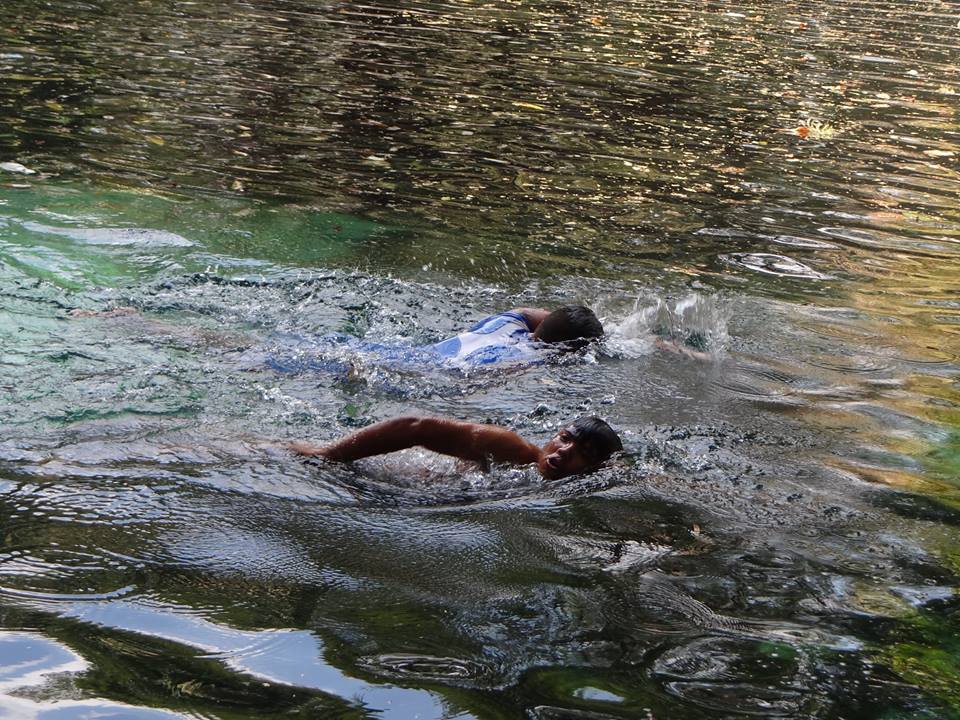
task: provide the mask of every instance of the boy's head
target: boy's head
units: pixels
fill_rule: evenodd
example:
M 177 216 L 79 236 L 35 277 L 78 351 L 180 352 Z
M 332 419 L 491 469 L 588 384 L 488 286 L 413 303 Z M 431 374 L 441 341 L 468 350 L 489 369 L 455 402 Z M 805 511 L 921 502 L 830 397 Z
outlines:
M 586 307 L 579 306 L 566 306 L 556 309 L 544 318 L 533 334 L 534 338 L 547 343 L 565 343 L 573 349 L 577 349 L 583 346 L 592 339 L 603 336 L 603 326 L 593 311 Z
M 596 464 L 602 463 L 613 454 L 623 450 L 622 440 L 607 422 L 595 416 L 577 418 L 568 428 L 577 444 L 583 448 L 585 454 Z
M 596 469 L 614 453 L 623 450 L 622 442 L 616 432 L 603 420 L 597 417 L 581 417 L 560 431 L 543 446 L 538 466 L 542 475 L 550 479 L 556 479 Z

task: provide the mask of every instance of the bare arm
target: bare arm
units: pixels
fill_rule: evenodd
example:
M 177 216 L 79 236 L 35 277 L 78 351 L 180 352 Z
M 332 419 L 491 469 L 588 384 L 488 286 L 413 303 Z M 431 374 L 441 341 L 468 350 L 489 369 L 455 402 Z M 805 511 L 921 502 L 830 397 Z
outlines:
M 716 360 L 715 356 L 711 353 L 694 350 L 672 340 L 665 340 L 659 337 L 655 339 L 655 344 L 658 349 L 669 351 L 694 359 L 704 361 Z
M 301 454 L 325 457 L 332 460 L 344 462 L 418 446 L 443 454 L 481 463 L 490 460 L 515 464 L 527 464 L 536 462 L 541 450 L 510 430 L 498 426 L 470 423 L 442 418 L 403 416 L 377 423 L 350 434 L 331 444 L 317 447 L 304 443 L 293 443 L 290 447 Z
M 531 333 L 535 331 L 544 319 L 551 311 L 540 308 L 530 308 L 522 307 L 512 309 L 511 312 L 517 313 L 523 316 L 529 325 Z

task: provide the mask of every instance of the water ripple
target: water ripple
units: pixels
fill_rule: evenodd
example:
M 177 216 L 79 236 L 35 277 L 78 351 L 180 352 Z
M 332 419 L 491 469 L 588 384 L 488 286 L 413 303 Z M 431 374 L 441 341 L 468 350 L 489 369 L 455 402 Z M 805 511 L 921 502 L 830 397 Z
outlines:
M 732 264 L 762 273 L 784 277 L 815 280 L 823 280 L 830 277 L 826 274 L 818 272 L 803 263 L 785 256 L 768 253 L 740 253 L 719 256 L 724 260 Z
M 948 590 L 955 582 L 957 360 L 960 355 L 956 9 L 947 3 L 845 0 L 823 7 L 794 2 L 478 3 L 413 0 L 312 4 L 296 0 L 127 4 L 118 23 L 113 4 L 20 0 L 0 5 L 0 518 L 4 532 L 0 596 L 4 629 L 37 628 L 90 660 L 83 678 L 52 677 L 0 702 L 8 715 L 173 714 L 75 698 L 99 695 L 206 717 L 253 713 L 440 718 L 482 713 L 551 718 L 626 716 L 947 716 L 953 668 L 938 661 L 957 632 Z M 621 431 L 627 450 L 597 474 L 548 483 L 528 469 L 467 470 L 417 451 L 349 466 L 302 462 L 283 447 L 293 438 L 324 442 L 388 416 L 415 412 L 502 424 L 540 443 L 576 415 L 603 414 Z M 410 346 L 435 342 L 500 309 L 585 302 L 603 316 L 607 340 L 583 353 L 501 373 L 394 372 L 360 360 L 357 374 L 325 373 L 308 351 L 298 372 L 275 372 L 264 359 L 327 333 Z
M 695 704 L 712 710 L 765 717 L 791 716 L 801 711 L 807 703 L 804 690 L 813 676 L 802 652 L 787 644 L 766 644 L 734 639 L 702 638 L 681 646 L 674 646 L 656 658 L 651 671 L 667 691 Z
M 443 681 L 455 684 L 478 680 L 488 673 L 487 669 L 478 663 L 469 660 L 421 655 L 395 654 L 387 654 L 361 658 L 358 662 L 359 666 L 373 673 L 397 680 Z

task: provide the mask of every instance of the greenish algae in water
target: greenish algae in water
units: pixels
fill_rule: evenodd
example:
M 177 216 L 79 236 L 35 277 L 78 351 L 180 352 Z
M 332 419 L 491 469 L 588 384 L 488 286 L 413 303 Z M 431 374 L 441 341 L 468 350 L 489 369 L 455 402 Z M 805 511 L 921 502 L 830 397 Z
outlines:
M 955 485 L 960 486 L 960 430 L 953 430 L 945 441 L 929 452 L 925 459 L 925 463 L 930 473 L 943 479 Z
M 940 700 L 949 708 L 949 718 L 960 718 L 960 622 L 956 611 L 948 614 L 921 611 L 906 619 L 898 634 L 903 642 L 894 642 L 882 649 L 878 657 L 908 682 L 915 684 Z M 960 483 L 960 431 L 954 429 L 944 441 L 927 452 L 921 459 L 930 477 L 935 477 L 955 487 Z M 947 566 L 960 576 L 960 545 L 943 549 L 942 556 Z M 933 502 L 955 509 L 960 509 L 960 500 L 955 493 L 939 492 L 930 497 Z
M 888 665 L 905 680 L 916 685 L 942 701 L 950 714 L 943 718 L 960 718 L 960 629 L 954 616 L 947 618 L 933 618 L 926 614 L 921 614 L 905 625 L 900 634 L 910 640 L 889 645 L 880 652 L 879 659 Z
M 311 266 L 345 261 L 355 263 L 360 252 L 397 232 L 373 221 L 343 213 L 237 198 L 198 196 L 189 199 L 163 194 L 91 188 L 73 184 L 47 182 L 16 190 L 0 190 L 0 226 L 4 231 L 0 244 L 0 260 L 27 275 L 69 289 L 86 289 L 222 268 L 243 271 L 268 271 L 273 263 Z

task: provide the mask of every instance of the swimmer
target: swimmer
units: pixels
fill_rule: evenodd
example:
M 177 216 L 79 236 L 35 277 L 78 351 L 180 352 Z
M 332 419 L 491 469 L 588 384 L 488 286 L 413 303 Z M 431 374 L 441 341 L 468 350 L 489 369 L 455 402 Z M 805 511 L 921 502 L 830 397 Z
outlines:
M 488 316 L 476 323 L 466 331 L 436 343 L 420 346 L 381 343 L 334 332 L 320 337 L 285 335 L 279 349 L 266 357 L 266 366 L 283 374 L 318 370 L 348 379 L 355 377 L 353 362 L 329 355 L 341 349 L 364 356 L 367 364 L 413 373 L 426 368 L 446 368 L 464 371 L 497 365 L 527 366 L 541 363 L 551 358 L 551 353 L 576 351 L 604 334 L 603 326 L 593 311 L 584 306 L 564 306 L 552 311 L 538 308 L 518 308 Z
M 536 308 L 518 308 L 488 316 L 476 323 L 466 331 L 436 343 L 416 347 L 379 343 L 338 333 L 317 337 L 288 334 L 277 337 L 282 352 L 270 354 L 266 359 L 267 366 L 280 372 L 298 372 L 304 370 L 324 370 L 351 376 L 349 363 L 312 357 L 310 353 L 344 347 L 367 355 L 376 363 L 407 370 L 432 365 L 444 367 L 468 368 L 499 363 L 531 364 L 544 361 L 543 350 L 548 347 L 562 352 L 579 350 L 604 334 L 603 326 L 593 311 L 583 305 L 570 305 L 551 310 Z M 72 310 L 67 314 L 75 318 L 140 316 L 134 308 L 118 307 L 106 311 Z M 231 344 L 241 347 L 246 343 L 231 338 Z
M 467 331 L 445 340 L 422 348 L 425 352 L 439 356 L 441 363 L 479 365 L 509 360 L 537 360 L 537 343 L 548 344 L 562 350 L 577 350 L 604 334 L 603 326 L 593 311 L 582 305 L 569 305 L 551 311 L 539 308 L 519 308 L 489 316 L 478 322 Z
M 316 446 L 302 442 L 290 443 L 288 447 L 301 455 L 324 458 L 339 462 L 347 462 L 415 447 L 421 447 L 442 454 L 477 463 L 486 470 L 491 462 L 513 465 L 535 465 L 542 476 L 551 480 L 596 470 L 614 453 L 622 450 L 622 443 L 616 432 L 604 421 L 596 417 L 579 418 L 561 430 L 541 447 L 527 441 L 511 430 L 500 426 L 471 423 L 446 418 L 402 416 L 376 423 L 346 436 L 328 445 Z

